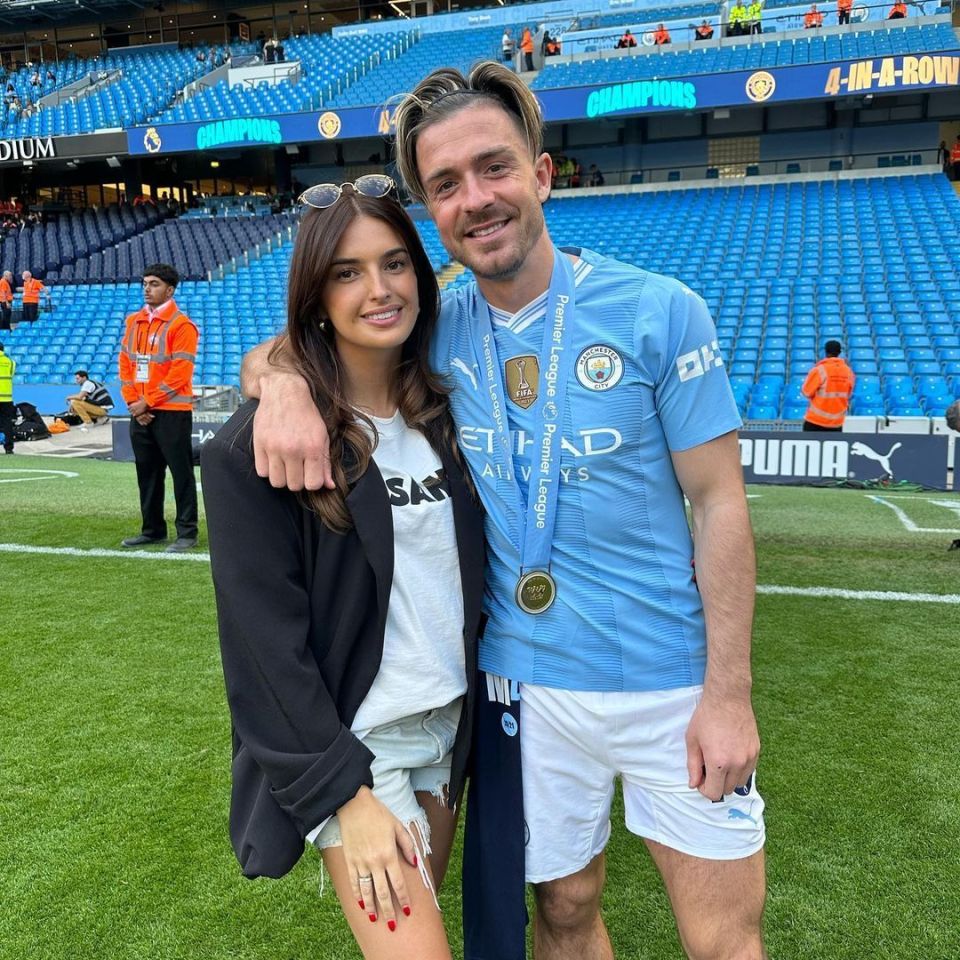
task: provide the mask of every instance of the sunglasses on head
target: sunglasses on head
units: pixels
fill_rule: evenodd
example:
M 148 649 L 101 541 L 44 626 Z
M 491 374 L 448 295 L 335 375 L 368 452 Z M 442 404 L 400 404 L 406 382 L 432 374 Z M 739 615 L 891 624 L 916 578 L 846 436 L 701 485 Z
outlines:
M 316 209 L 324 209 L 334 205 L 342 195 L 344 187 L 349 186 L 358 194 L 371 198 L 383 198 L 395 189 L 396 184 L 392 178 L 386 175 L 376 174 L 370 174 L 359 177 L 354 181 L 341 184 L 325 183 L 315 185 L 304 191 L 298 199 L 298 203 L 305 204 Z

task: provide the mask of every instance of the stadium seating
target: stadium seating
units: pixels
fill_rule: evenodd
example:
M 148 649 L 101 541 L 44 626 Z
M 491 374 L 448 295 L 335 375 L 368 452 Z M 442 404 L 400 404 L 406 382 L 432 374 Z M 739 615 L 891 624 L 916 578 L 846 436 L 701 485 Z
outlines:
M 949 24 L 937 23 L 887 28 L 781 41 L 774 35 L 765 35 L 765 40 L 726 46 L 712 45 L 700 50 L 660 52 L 572 61 L 548 62 L 530 85 L 537 90 L 574 86 L 604 84 L 646 79 L 771 68 L 811 63 L 861 59 L 955 49 L 960 48 L 957 35 Z
M 960 223 L 960 199 L 942 175 L 923 174 L 842 180 L 754 183 L 665 191 L 577 196 L 573 190 L 545 207 L 550 231 L 558 243 L 580 245 L 680 279 L 703 295 L 717 323 L 719 342 L 740 408 L 747 419 L 801 418 L 807 405 L 799 388 L 828 338 L 840 338 L 859 380 L 852 408 L 856 414 L 939 415 L 960 392 L 960 334 L 953 318 L 960 312 L 960 253 L 946 224 Z M 219 257 L 247 243 L 248 256 L 237 255 L 235 272 L 211 283 L 190 281 L 183 283 L 177 299 L 202 329 L 198 382 L 238 384 L 240 354 L 283 325 L 287 264 L 292 246 L 286 218 L 254 217 L 212 221 L 174 220 L 118 246 L 117 265 L 124 249 L 138 243 L 144 253 L 185 257 L 188 273 L 202 249 Z M 22 377 L 33 382 L 67 382 L 78 364 L 98 373 L 111 372 L 123 315 L 139 303 L 139 284 L 94 283 L 54 287 L 56 312 L 32 326 L 22 325 L 8 337 L 8 351 L 19 360 Z M 436 271 L 449 259 L 423 209 L 411 210 Z M 104 279 L 107 251 L 88 257 L 88 273 L 96 256 Z M 270 250 L 253 246 L 256 237 L 271 231 Z M 469 281 L 470 273 L 457 270 L 452 286 Z

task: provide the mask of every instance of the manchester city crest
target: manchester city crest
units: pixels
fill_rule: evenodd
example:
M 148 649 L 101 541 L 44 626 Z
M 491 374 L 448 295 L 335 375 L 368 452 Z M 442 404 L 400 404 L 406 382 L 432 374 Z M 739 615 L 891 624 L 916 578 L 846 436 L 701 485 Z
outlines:
M 539 365 L 538 358 L 532 354 L 510 358 L 505 363 L 505 375 L 507 395 L 511 401 L 524 409 L 529 408 L 536 400 L 538 395 L 539 373 Z
M 603 391 L 611 389 L 619 383 L 623 376 L 624 370 L 623 360 L 617 351 L 607 345 L 594 345 L 581 352 L 576 364 L 576 376 L 581 385 L 593 391 Z

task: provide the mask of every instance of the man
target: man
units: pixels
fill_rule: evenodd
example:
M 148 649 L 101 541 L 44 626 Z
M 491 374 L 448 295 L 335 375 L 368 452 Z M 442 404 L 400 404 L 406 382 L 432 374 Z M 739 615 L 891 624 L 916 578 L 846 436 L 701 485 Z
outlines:
M 614 954 L 600 912 L 613 783 L 622 777 L 629 830 L 643 838 L 665 882 L 685 950 L 691 958 L 764 959 L 760 924 L 765 892 L 763 805 L 753 776 L 760 744 L 751 703 L 750 645 L 755 567 L 736 433 L 740 422 L 716 346 L 716 331 L 703 301 L 681 284 L 582 249 L 555 252 L 541 210 L 550 193 L 551 159 L 542 149 L 543 121 L 530 89 L 498 64 L 480 63 L 466 78 L 453 70 L 436 71 L 397 108 L 398 167 L 411 194 L 424 202 L 450 255 L 470 268 L 478 280 L 446 297 L 433 346 L 431 365 L 451 377 L 451 405 L 460 440 L 488 514 L 487 626 L 481 642 L 481 668 L 512 684 L 487 683 L 508 704 L 519 685 L 527 880 L 536 886 L 536 960 L 610 960 Z M 331 485 L 321 422 L 303 379 L 269 366 L 263 346 L 245 363 L 244 392 L 262 395 L 255 432 L 256 469 L 275 486 Z M 691 502 L 694 538 L 685 519 L 683 493 Z
M 534 41 L 530 26 L 525 26 L 521 38 L 520 49 L 523 55 L 523 72 L 530 72 L 534 70 L 533 54 L 534 48 Z
M 4 344 L 0 341 L 0 430 L 5 454 L 14 454 L 14 425 L 17 413 L 13 398 L 13 380 L 16 368 L 16 363 L 11 357 L 5 354 Z
M 74 372 L 74 378 L 80 389 L 78 393 L 70 395 L 66 398 L 70 406 L 70 411 L 80 417 L 82 422 L 80 430 L 85 433 L 92 423 L 105 422 L 109 419 L 108 411 L 113 408 L 113 401 L 104 384 L 90 379 L 88 371 L 81 369 Z
M 822 27 L 823 21 L 823 14 L 818 11 L 816 4 L 812 4 L 810 10 L 804 15 L 804 29 L 814 29 Z
M 710 23 L 705 18 L 700 25 L 695 28 L 695 41 L 707 41 L 712 39 L 714 34 L 714 29 Z
M 672 43 L 671 37 L 664 24 L 660 23 L 657 29 L 653 34 L 654 44 L 658 46 L 663 45 L 668 45 Z
M 141 534 L 122 540 L 123 547 L 134 547 L 167 541 L 167 529 L 164 513 L 165 470 L 169 467 L 173 481 L 176 507 L 176 540 L 167 547 L 167 552 L 183 552 L 197 544 L 197 496 L 192 449 L 193 373 L 199 336 L 197 327 L 180 311 L 173 297 L 180 278 L 174 268 L 166 264 L 156 264 L 146 267 L 143 278 L 144 308 L 128 316 L 119 357 L 119 375 L 122 393 L 130 413 L 130 436 L 135 458 L 142 519 Z
M 741 0 L 736 0 L 729 11 L 728 36 L 740 36 L 746 33 L 746 24 L 747 12 L 746 8 Z
M 762 25 L 762 13 L 764 0 L 753 0 L 747 8 L 745 25 L 747 34 L 762 34 L 763 30 Z
M 904 0 L 895 0 L 887 19 L 899 19 L 906 18 L 908 10 Z
M 505 64 L 509 64 L 513 61 L 515 50 L 515 41 L 512 35 L 510 28 L 506 26 L 501 41 L 501 51 L 502 59 Z
M 50 296 L 49 291 L 41 281 L 33 277 L 31 272 L 27 270 L 22 272 L 22 285 L 23 319 L 28 322 L 35 322 L 38 318 L 40 295 L 44 294 L 49 302 Z
M 589 168 L 589 187 L 600 187 L 605 185 L 605 178 L 602 172 L 594 162 Z
M 853 0 L 837 0 L 837 6 L 838 24 L 850 24 L 850 18 L 853 4 Z
M 855 373 L 840 356 L 842 348 L 839 341 L 831 340 L 824 345 L 825 356 L 809 372 L 802 387 L 802 392 L 810 401 L 803 423 L 803 431 L 841 431 L 855 385 Z
M 13 273 L 8 270 L 3 272 L 2 277 L 0 277 L 0 330 L 11 330 L 13 293 Z
M 616 46 L 617 49 L 627 49 L 637 47 L 637 42 L 630 29 L 626 29 L 624 33 L 619 40 Z

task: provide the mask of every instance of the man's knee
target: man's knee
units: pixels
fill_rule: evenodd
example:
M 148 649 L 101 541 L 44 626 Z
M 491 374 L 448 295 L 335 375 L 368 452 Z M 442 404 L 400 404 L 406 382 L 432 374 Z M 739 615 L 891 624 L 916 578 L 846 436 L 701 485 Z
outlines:
M 681 939 L 689 960 L 766 960 L 762 934 L 763 896 L 756 897 L 748 894 L 742 902 L 721 916 L 705 914 L 699 923 L 686 923 L 681 931 Z
M 603 860 L 601 855 L 584 869 L 571 876 L 534 885 L 538 918 L 554 930 L 575 930 L 591 926 L 599 914 L 601 898 L 605 875 Z

